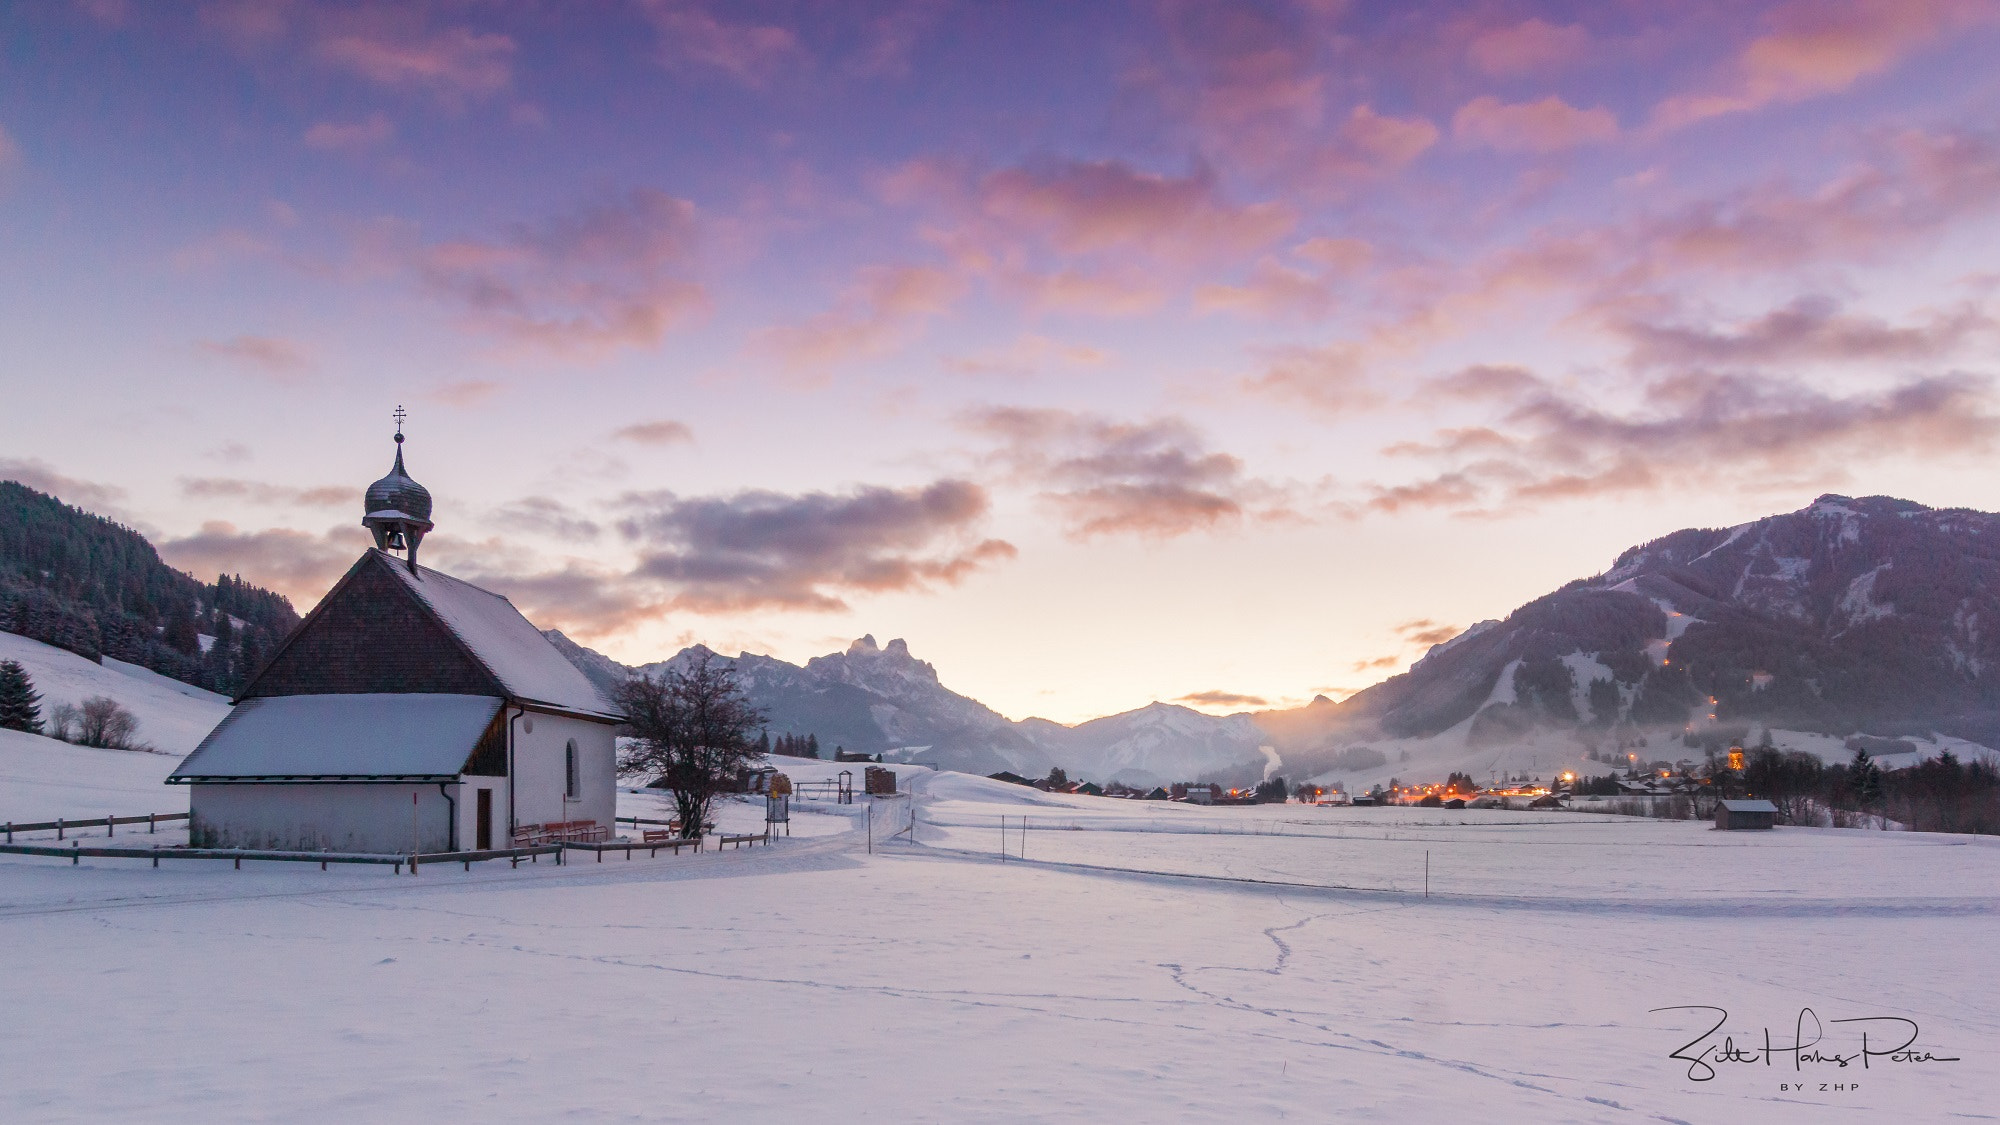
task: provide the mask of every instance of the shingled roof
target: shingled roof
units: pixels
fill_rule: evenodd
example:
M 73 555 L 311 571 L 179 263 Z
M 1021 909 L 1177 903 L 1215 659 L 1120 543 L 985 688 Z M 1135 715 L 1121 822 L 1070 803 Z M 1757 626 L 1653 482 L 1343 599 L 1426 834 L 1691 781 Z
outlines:
M 343 576 L 244 689 L 239 699 L 332 694 L 456 694 L 489 695 L 576 715 L 618 722 L 623 717 L 616 706 L 503 596 L 426 567 L 414 567 L 386 552 L 372 548 Z

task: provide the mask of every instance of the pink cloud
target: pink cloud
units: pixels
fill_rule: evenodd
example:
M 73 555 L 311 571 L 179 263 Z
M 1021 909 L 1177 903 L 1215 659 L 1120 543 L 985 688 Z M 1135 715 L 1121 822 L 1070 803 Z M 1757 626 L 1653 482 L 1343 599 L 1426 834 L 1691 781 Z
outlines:
M 1675 372 L 1644 383 L 1636 404 L 1620 410 L 1593 396 L 1564 389 L 1520 369 L 1488 369 L 1439 381 L 1432 390 L 1487 402 L 1499 411 L 1494 427 L 1444 432 L 1429 450 L 1404 444 L 1392 451 L 1459 462 L 1424 480 L 1377 489 L 1368 506 L 1385 511 L 1427 506 L 1465 512 L 1512 510 L 1527 504 L 1696 486 L 1753 492 L 1773 482 L 1787 486 L 1838 483 L 1854 462 L 1899 450 L 1922 449 L 1932 456 L 1985 452 L 2000 434 L 1989 381 L 1964 375 L 1919 376 L 1876 389 L 1836 394 L 1781 377 Z
M 1000 275 L 1001 284 L 1037 312 L 1071 313 L 1101 317 L 1127 317 L 1144 315 L 1158 310 L 1169 298 L 1169 288 L 1158 274 L 1137 265 L 1114 265 L 1088 269 L 1058 269 L 1042 272 L 1024 268 L 1009 268 Z
M 1196 269 L 1244 259 L 1281 238 L 1297 221 L 1290 207 L 1274 202 L 1240 204 L 1227 200 L 1213 171 L 1202 167 L 1178 176 L 1144 171 L 1121 161 L 1056 162 L 983 173 L 962 164 L 920 159 L 886 177 L 881 188 L 889 201 L 924 207 L 942 216 L 925 234 L 949 256 L 949 265 L 934 267 L 927 288 L 955 302 L 972 280 L 984 279 L 1036 309 L 1104 316 L 1136 315 L 1157 310 Z M 837 354 L 876 354 L 901 341 L 910 317 L 881 316 L 875 311 L 882 302 L 850 293 L 836 309 L 797 329 L 781 330 L 776 340 L 799 357 L 811 357 L 828 344 Z M 943 309 L 927 305 L 917 311 L 930 315 Z
M 1453 117 L 1453 133 L 1460 142 L 1502 151 L 1546 153 L 1615 140 L 1620 134 L 1615 115 L 1605 108 L 1579 109 L 1553 95 L 1533 103 L 1507 104 L 1490 95 L 1483 95 L 1463 105 Z
M 1287 206 L 1275 202 L 1237 205 L 1224 201 L 1214 174 L 1204 169 L 1182 177 L 1143 172 L 1119 161 L 1094 161 L 1002 170 L 984 177 L 976 187 L 977 205 L 985 216 L 1013 230 L 1034 233 L 1065 254 L 1087 254 L 1109 250 L 1135 250 L 1170 261 L 1194 257 L 1234 257 L 1268 244 L 1289 231 L 1297 218 Z
M 1302 401 L 1322 410 L 1336 413 L 1372 408 L 1384 400 L 1371 378 L 1369 349 L 1358 342 L 1339 342 L 1316 347 L 1295 346 L 1272 349 L 1266 353 L 1264 373 L 1248 381 L 1249 388 Z
M 800 370 L 814 370 L 884 353 L 906 341 L 924 321 L 948 311 L 967 291 L 969 283 L 955 270 L 932 266 L 880 266 L 865 268 L 834 308 L 800 323 L 767 329 L 759 335 L 760 344 L 788 367 Z
M 1030 332 L 1003 348 L 947 359 L 944 365 L 951 370 L 970 375 L 1032 376 L 1053 370 L 1102 367 L 1112 360 L 1112 354 L 1096 347 L 1067 343 Z
M 1170 538 L 1240 520 L 1247 514 L 1267 519 L 1292 516 L 1285 489 L 1246 475 L 1240 458 L 1206 449 L 1200 435 L 1184 421 L 1168 418 L 1139 423 L 1120 422 L 1100 416 L 1053 409 L 991 408 L 966 414 L 961 423 L 968 431 L 997 442 L 991 461 L 1011 478 L 1039 489 L 1039 498 L 1058 514 L 1069 537 L 1082 540 L 1111 535 Z
M 576 355 L 600 354 L 617 348 L 653 346 L 674 329 L 704 314 L 710 306 L 706 289 L 691 278 L 700 228 L 693 204 L 650 188 L 595 202 L 541 223 L 518 226 L 504 237 L 423 243 L 411 228 L 397 224 L 377 225 L 363 255 L 393 267 L 411 269 L 429 289 L 463 308 L 476 326 L 499 332 L 529 347 Z
M 2000 18 L 2000 10 L 1982 0 L 1796 0 L 1775 10 L 1769 18 L 1771 30 L 1748 44 L 1733 61 L 1726 76 L 1712 88 L 1668 98 L 1656 108 L 1653 118 L 1657 128 L 1675 129 L 1708 119 L 1838 92 L 1860 80 L 1888 70 L 1940 39 L 1950 30 Z
M 1553 25 L 1539 18 L 1531 18 L 1518 24 L 1487 29 L 1477 34 L 1467 45 L 1467 57 L 1478 70 L 1495 77 L 1516 77 L 1547 72 L 1580 57 L 1591 45 L 1590 33 L 1580 25 Z
M 195 346 L 198 351 L 239 364 L 256 373 L 281 382 L 294 382 L 310 372 L 316 366 L 302 346 L 283 338 L 258 335 L 240 335 L 223 341 L 198 341 Z
M 9 480 L 60 499 L 70 504 L 86 508 L 98 514 L 119 518 L 119 506 L 126 494 L 123 488 L 66 476 L 40 459 L 0 458 L 0 480 Z
M 639 548 L 641 558 L 631 580 L 662 583 L 674 590 L 672 604 L 699 613 L 718 613 L 770 608 L 827 612 L 845 609 L 847 596 L 923 590 L 961 582 L 975 571 L 1016 555 L 1010 543 L 976 536 L 991 506 L 985 489 L 965 481 L 945 480 L 913 488 L 866 487 L 839 494 L 816 492 L 794 495 L 752 490 L 725 497 L 683 498 L 665 494 L 627 498 L 632 513 L 619 527 Z
M 797 35 L 780 26 L 724 21 L 706 4 L 680 0 L 642 0 L 642 9 L 659 33 L 661 57 L 671 67 L 719 72 L 744 85 L 759 88 L 805 56 Z
M 1765 277 L 1783 283 L 1796 271 L 1826 263 L 1861 265 L 1904 254 L 1969 221 L 2000 210 L 2000 143 L 1978 134 L 1924 134 L 1911 131 L 1876 139 L 1863 163 L 1814 184 L 1765 183 L 1687 204 L 1666 213 L 1569 229 L 1545 229 L 1481 258 L 1410 263 L 1368 278 L 1374 316 L 1324 346 L 1274 352 L 1268 372 L 1250 385 L 1337 412 L 1366 404 L 1368 388 L 1385 364 L 1457 339 L 1500 316 L 1531 308 L 1553 313 L 1569 301 L 1568 326 L 1628 337 L 1634 325 L 1653 323 L 1675 305 L 1674 293 L 1717 277 Z
M 487 401 L 505 388 L 499 381 L 485 379 L 467 379 L 441 384 L 422 392 L 426 400 L 456 407 L 471 407 Z
M 1158 99 L 1164 112 L 1194 133 L 1200 148 L 1224 158 L 1232 169 L 1249 169 L 1281 179 L 1296 190 L 1319 196 L 1341 194 L 1355 182 L 1396 172 L 1436 142 L 1438 129 L 1424 118 L 1384 115 L 1365 103 L 1352 106 L 1344 116 L 1330 108 L 1340 91 L 1354 88 L 1352 68 L 1340 58 L 1352 39 L 1339 27 L 1345 4 L 1252 5 L 1221 0 L 1173 0 L 1157 5 L 1168 47 L 1162 59 L 1134 68 L 1127 81 Z
M 1684 365 L 1766 365 L 1821 361 L 1871 364 L 1939 359 L 1961 353 L 1977 341 L 1992 339 L 2000 325 L 1987 312 L 1971 306 L 1927 314 L 1915 323 L 1900 327 L 1877 317 L 1843 311 L 1837 303 L 1823 298 L 1801 298 L 1768 313 L 1725 327 L 1633 319 L 1618 328 L 1633 342 L 1632 361 L 1643 366 Z
M 433 29 L 423 27 L 413 15 L 382 12 L 336 22 L 328 27 L 313 46 L 322 61 L 382 86 L 427 89 L 448 100 L 491 95 L 510 86 L 516 43 L 506 35 L 457 27 Z
M 904 0 L 872 20 L 866 30 L 866 41 L 861 51 L 847 63 L 846 68 L 850 73 L 868 77 L 905 75 L 909 71 L 911 57 L 920 40 L 933 30 L 944 14 L 949 0 Z
M 1430 148 L 1438 139 L 1439 131 L 1433 123 L 1421 117 L 1398 117 L 1377 113 L 1369 104 L 1355 106 L 1340 128 L 1329 151 L 1335 163 L 1355 169 L 1376 172 L 1401 168 Z
M 1275 257 L 1266 256 L 1258 261 L 1248 278 L 1239 283 L 1215 283 L 1203 286 L 1195 293 L 1195 307 L 1201 311 L 1229 311 L 1268 317 L 1298 316 L 1319 317 L 1329 312 L 1333 299 L 1331 287 L 1321 275 L 1289 265 Z
M 351 122 L 327 121 L 316 123 L 304 132 L 302 139 L 308 147 L 324 151 L 354 151 L 373 147 L 391 139 L 395 132 L 394 126 L 385 115 L 378 113 L 363 120 Z
M 1321 317 L 1332 309 L 1336 292 L 1362 272 L 1373 259 L 1373 247 L 1359 239 L 1317 237 L 1293 247 L 1287 256 L 1268 255 L 1260 258 L 1246 279 L 1236 283 L 1212 283 L 1201 287 L 1195 294 L 1195 306 L 1200 311 L 1228 311 L 1264 317 Z
M 1461 627 L 1437 622 L 1427 618 L 1408 621 L 1394 627 L 1394 631 L 1409 645 L 1427 648 L 1448 641 L 1463 631 Z
M 1186 694 L 1176 698 L 1176 702 L 1206 707 L 1223 708 L 1268 707 L 1269 701 L 1266 697 L 1222 690 L 1206 690 Z
M 180 484 L 183 495 L 197 499 L 320 507 L 351 507 L 362 495 L 356 487 L 343 485 L 302 488 L 240 478 L 182 478 Z
M 1689 208 L 1633 232 L 1651 256 L 1665 256 L 1667 265 L 1761 271 L 1828 258 L 1865 259 L 1932 233 L 1957 220 L 2000 207 L 2000 149 L 1990 137 L 1965 134 L 1927 134 L 1910 131 L 1891 137 L 1872 160 L 1814 190 L 1801 191 L 1775 185 L 1755 188 L 1731 198 Z
M 1158 5 L 1174 63 L 1183 75 L 1146 75 L 1165 98 L 1193 99 L 1180 109 L 1212 134 L 1226 138 L 1267 127 L 1275 121 L 1295 126 L 1316 124 L 1324 102 L 1327 79 L 1315 56 L 1314 39 L 1301 19 L 1280 9 L 1211 0 L 1176 0 Z
M 643 445 L 661 446 L 679 443 L 690 443 L 694 440 L 691 428 L 683 422 L 669 419 L 635 423 L 619 428 L 612 433 L 613 438 Z

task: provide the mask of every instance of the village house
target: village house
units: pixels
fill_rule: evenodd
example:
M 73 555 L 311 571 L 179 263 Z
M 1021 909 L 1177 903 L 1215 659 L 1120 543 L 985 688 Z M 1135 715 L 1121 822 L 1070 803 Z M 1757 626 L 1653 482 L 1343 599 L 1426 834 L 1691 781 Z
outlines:
M 405 472 L 399 426 L 394 468 L 366 490 L 363 521 L 376 540 L 244 686 L 233 710 L 167 779 L 190 787 L 190 838 L 198 846 L 384 853 L 502 849 L 518 839 L 603 839 L 615 821 L 617 708 L 504 597 L 417 564 L 417 551 L 431 525 L 431 495 Z

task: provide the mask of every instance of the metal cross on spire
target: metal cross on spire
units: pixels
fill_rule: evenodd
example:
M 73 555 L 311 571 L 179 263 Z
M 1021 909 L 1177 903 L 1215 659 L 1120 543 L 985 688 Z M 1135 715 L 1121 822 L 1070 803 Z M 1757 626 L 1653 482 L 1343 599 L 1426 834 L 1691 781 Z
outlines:
M 407 415 L 403 407 L 399 404 L 393 412 L 393 417 L 396 423 L 396 430 L 399 437 L 401 435 L 403 423 Z

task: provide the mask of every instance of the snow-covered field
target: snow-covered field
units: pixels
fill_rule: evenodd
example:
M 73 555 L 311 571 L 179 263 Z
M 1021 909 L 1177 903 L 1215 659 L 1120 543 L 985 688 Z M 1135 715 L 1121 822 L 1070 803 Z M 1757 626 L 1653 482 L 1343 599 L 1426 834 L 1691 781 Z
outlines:
M 794 804 L 794 836 L 769 848 L 594 864 L 428 868 L 415 878 L 381 869 L 51 860 L 0 856 L 0 1004 L 10 1028 L 0 1060 L 0 1112 L 20 1120 L 886 1120 L 1869 1121 L 1991 1116 L 1988 1085 L 2000 1070 L 2000 1005 L 1984 978 L 2000 903 L 2000 842 L 1961 837 L 1798 830 L 1723 835 L 1699 825 L 1596 816 L 1403 809 L 1195 808 L 1053 796 L 966 776 L 902 769 L 910 800 Z M 1864 1016 L 1916 1020 L 1922 1047 L 1959 1062 L 1775 1065 L 1722 1064 L 1706 1083 L 1669 1055 L 1714 1021 L 1677 1004 L 1727 1008 L 1727 1025 L 1706 1046 L 1790 1040 L 1803 1007 L 1827 1021 Z M 1901 1023 L 1828 1024 L 1819 1051 L 1852 1054 L 1867 1027 L 1875 1050 Z M 1001 819 L 1026 816 L 1026 859 L 999 859 Z M 719 810 L 724 829 L 760 827 L 761 803 L 732 800 Z M 796 780 L 833 774 L 831 764 L 782 762 Z M 889 836 L 914 803 L 919 842 Z M 660 798 L 631 793 L 620 811 L 647 816 Z M 1421 886 L 1423 852 L 1432 856 L 1431 898 Z

